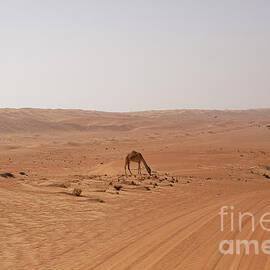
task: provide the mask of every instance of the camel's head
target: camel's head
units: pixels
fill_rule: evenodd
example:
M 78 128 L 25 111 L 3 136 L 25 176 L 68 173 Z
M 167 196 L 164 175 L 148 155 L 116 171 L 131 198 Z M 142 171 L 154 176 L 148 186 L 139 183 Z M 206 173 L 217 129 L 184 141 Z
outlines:
M 148 174 L 151 176 L 151 168 L 149 167 L 147 167 Z

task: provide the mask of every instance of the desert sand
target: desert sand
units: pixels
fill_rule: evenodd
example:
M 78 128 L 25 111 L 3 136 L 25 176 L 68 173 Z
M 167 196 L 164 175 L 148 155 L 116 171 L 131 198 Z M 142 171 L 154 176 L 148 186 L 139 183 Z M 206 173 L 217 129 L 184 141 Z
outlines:
M 260 246 L 263 242 L 270 239 L 270 232 L 262 229 L 259 222 L 261 216 L 270 211 L 270 109 L 234 111 L 188 110 L 112 113 L 76 110 L 0 109 L 0 270 L 45 269 L 105 269 L 169 270 L 174 269 L 192 270 L 229 269 L 270 269 L 270 256 L 261 251 L 256 255 L 252 246 L 248 256 L 242 248 L 240 254 L 225 255 L 220 252 L 219 245 L 222 240 L 257 240 Z M 237 230 L 238 220 L 234 219 L 235 231 L 230 231 L 230 215 L 223 216 L 225 231 L 221 231 L 221 218 L 219 213 L 222 206 L 234 206 L 234 213 L 250 211 L 255 217 L 255 229 L 253 232 L 249 218 L 244 219 L 242 231 Z M 137 175 L 137 164 L 131 164 L 134 176 L 124 176 L 124 162 L 126 154 L 133 150 L 141 152 L 154 173 L 149 177 L 144 167 L 141 176 Z M 74 187 L 81 190 L 80 197 L 73 194 Z

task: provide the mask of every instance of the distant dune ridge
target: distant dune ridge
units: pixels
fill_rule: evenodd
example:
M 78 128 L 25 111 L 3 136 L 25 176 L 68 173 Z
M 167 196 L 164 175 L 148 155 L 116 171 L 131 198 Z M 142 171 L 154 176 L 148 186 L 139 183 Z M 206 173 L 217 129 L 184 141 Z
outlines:
M 137 129 L 164 129 L 168 128 L 172 129 L 185 128 L 207 127 L 218 122 L 218 125 L 223 126 L 234 123 L 247 123 L 252 124 L 252 121 L 260 122 L 262 124 L 270 124 L 270 109 L 238 110 L 181 110 L 153 111 L 135 112 L 119 113 L 79 110 L 57 109 L 36 109 L 27 108 L 23 109 L 0 109 L 0 133 L 27 132 L 70 131 L 91 131 L 95 132 L 104 131 L 131 131 Z

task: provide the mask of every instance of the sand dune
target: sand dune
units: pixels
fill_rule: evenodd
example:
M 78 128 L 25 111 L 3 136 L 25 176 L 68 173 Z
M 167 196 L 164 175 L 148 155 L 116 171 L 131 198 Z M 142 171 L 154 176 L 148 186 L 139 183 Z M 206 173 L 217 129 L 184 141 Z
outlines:
M 214 126 L 224 127 L 233 125 L 261 123 L 269 123 L 268 117 L 270 113 L 269 109 L 238 111 L 222 111 L 192 110 L 158 111 L 153 111 L 126 113 L 110 113 L 93 111 L 73 110 L 52 110 L 30 109 L 0 109 L 0 132 L 4 133 L 13 132 L 28 132 L 67 131 L 128 131 L 136 129 L 146 129 L 150 130 L 154 129 L 161 130 L 168 128 L 174 129 L 185 128 L 204 128 Z
M 239 111 L 211 111 L 193 110 L 111 113 L 75 110 L 1 109 L 0 114 L 0 221 L 0 269 L 115 269 L 162 270 L 187 269 L 192 270 L 209 269 L 270 269 L 269 255 L 262 253 L 261 246 L 262 242 L 270 239 L 269 233 L 260 227 L 259 218 L 265 213 L 270 211 L 270 109 Z M 154 173 L 150 178 L 143 169 L 143 176 L 124 177 L 124 156 L 131 150 L 141 151 Z M 221 232 L 219 211 L 222 206 L 234 206 L 235 217 L 241 212 L 249 211 L 254 215 L 256 222 L 255 230 L 251 231 L 251 224 L 248 218 L 243 221 L 243 230 L 230 231 L 231 220 L 228 214 L 224 220 L 225 231 Z M 249 255 L 245 255 L 245 248 L 241 249 L 240 255 L 223 255 L 219 249 L 220 241 L 225 240 L 257 240 L 260 246 L 260 253 L 256 255 L 252 246 Z M 71 195 L 75 187 L 81 189 L 83 193 L 79 197 Z M 132 163 L 132 171 L 136 173 L 137 165 Z M 13 177 L 1 175 L 12 172 Z M 239 221 L 234 219 L 236 229 Z

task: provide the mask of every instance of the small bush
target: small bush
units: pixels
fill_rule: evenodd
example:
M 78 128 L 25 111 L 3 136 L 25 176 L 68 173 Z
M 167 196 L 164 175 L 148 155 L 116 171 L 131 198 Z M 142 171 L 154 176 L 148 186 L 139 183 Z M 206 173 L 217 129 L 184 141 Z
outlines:
M 15 176 L 11 173 L 3 173 L 1 174 L 0 175 L 1 177 L 8 178 L 15 178 Z
M 80 196 L 82 192 L 83 191 L 79 188 L 74 188 L 72 194 L 75 196 Z
M 114 188 L 118 191 L 120 191 L 122 188 L 122 186 L 120 185 L 114 185 Z

